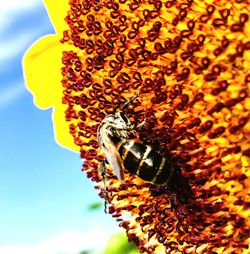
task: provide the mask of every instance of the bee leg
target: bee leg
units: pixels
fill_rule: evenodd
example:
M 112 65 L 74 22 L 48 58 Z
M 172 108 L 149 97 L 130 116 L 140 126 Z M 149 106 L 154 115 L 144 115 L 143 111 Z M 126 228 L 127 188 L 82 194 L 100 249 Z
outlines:
M 150 191 L 152 196 L 159 196 L 166 193 L 167 187 L 166 185 L 162 185 L 154 184 L 151 188 L 150 186 Z
M 100 169 L 101 175 L 103 180 L 104 188 L 104 197 L 105 201 L 104 206 L 104 212 L 107 213 L 107 207 L 108 203 L 107 201 L 108 197 L 107 192 L 108 194 L 108 190 L 106 182 L 106 164 L 108 164 L 107 160 L 105 159 L 101 162 Z
M 144 120 L 139 124 L 136 126 L 136 128 L 139 132 L 140 131 L 144 128 L 144 126 L 146 123 L 146 119 Z

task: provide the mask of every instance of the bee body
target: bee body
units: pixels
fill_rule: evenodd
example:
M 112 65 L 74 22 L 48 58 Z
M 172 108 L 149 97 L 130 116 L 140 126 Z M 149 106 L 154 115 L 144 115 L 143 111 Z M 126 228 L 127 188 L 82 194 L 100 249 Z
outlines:
M 124 140 L 122 139 L 115 143 L 124 167 L 127 171 L 134 175 L 136 175 L 142 179 L 149 182 L 156 184 L 163 185 L 161 184 L 167 185 L 173 173 L 174 168 L 171 162 L 165 157 L 163 157 L 151 147 L 135 141 L 136 140 Z
M 126 170 L 132 174 L 137 176 L 144 180 L 155 184 L 164 185 L 168 184 L 174 172 L 174 167 L 171 161 L 166 157 L 161 156 L 160 154 L 151 147 L 138 142 L 133 139 L 134 133 L 133 125 L 126 116 L 122 110 L 130 104 L 136 97 L 135 97 L 129 102 L 125 103 L 121 110 L 105 117 L 99 126 L 97 131 L 98 141 L 105 155 L 106 160 L 114 170 L 119 180 L 124 180 L 124 171 Z M 101 166 L 101 172 L 105 182 L 105 162 L 103 162 Z

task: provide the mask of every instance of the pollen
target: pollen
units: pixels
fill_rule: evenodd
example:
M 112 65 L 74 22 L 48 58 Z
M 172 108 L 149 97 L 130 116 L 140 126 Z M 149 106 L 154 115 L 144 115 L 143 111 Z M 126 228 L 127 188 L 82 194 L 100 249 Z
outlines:
M 183 1 L 137 0 L 70 0 L 66 18 L 67 28 L 63 31 L 60 43 L 71 48 L 62 52 L 62 66 L 61 70 L 63 94 L 62 103 L 66 106 L 65 117 L 69 127 L 69 131 L 84 160 L 83 171 L 94 181 L 101 197 L 105 196 L 103 183 L 99 168 L 104 156 L 98 144 L 96 135 L 99 124 L 116 107 L 130 100 L 133 96 L 138 95 L 138 99 L 125 112 L 136 127 L 144 124 L 136 131 L 137 139 L 170 159 L 180 173 L 180 177 L 173 177 L 169 188 L 163 188 L 144 181 L 126 172 L 124 182 L 118 181 L 112 168 L 108 168 L 107 177 L 109 212 L 127 232 L 128 238 L 136 243 L 142 252 L 151 253 L 249 253 L 250 235 L 249 205 L 250 171 L 250 26 L 250 5 L 248 1 L 221 1 L 211 0 L 207 1 L 187 0 Z

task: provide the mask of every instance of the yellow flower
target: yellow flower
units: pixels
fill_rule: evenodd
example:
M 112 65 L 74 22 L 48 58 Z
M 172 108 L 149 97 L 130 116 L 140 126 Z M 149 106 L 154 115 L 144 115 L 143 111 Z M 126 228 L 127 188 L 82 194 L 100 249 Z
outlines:
M 250 5 L 248 1 L 209 1 L 111 0 L 88 0 L 52 1 L 46 0 L 46 4 L 57 33 L 41 39 L 29 50 L 24 59 L 24 68 L 27 85 L 35 97 L 35 103 L 42 108 L 53 107 L 53 115 L 56 137 L 59 143 L 81 153 L 81 157 L 85 159 L 83 169 L 100 190 L 100 195 L 104 196 L 103 183 L 98 168 L 104 157 L 96 138 L 97 127 L 105 116 L 111 112 L 115 106 L 129 100 L 135 95 L 139 94 L 138 101 L 126 112 L 131 120 L 139 124 L 145 120 L 145 125 L 138 132 L 138 137 L 143 143 L 151 146 L 169 159 L 175 167 L 176 173 L 167 187 L 156 186 L 126 172 L 124 183 L 119 182 L 110 168 L 107 175 L 109 211 L 127 231 L 128 238 L 136 243 L 143 252 L 151 253 L 249 253 L 250 233 L 249 207 L 250 169 L 250 38 Z

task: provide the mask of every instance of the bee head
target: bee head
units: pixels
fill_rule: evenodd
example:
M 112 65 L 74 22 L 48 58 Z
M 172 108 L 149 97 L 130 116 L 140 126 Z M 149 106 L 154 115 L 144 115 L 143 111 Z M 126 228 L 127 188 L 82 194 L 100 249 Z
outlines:
M 107 123 L 114 125 L 118 128 L 126 128 L 126 126 L 130 125 L 130 121 L 129 120 L 126 116 L 123 111 L 119 111 L 119 112 L 114 113 L 116 114 L 111 114 L 105 117 L 104 121 Z
M 125 115 L 123 111 L 120 111 L 116 113 L 117 121 L 119 118 L 119 121 L 124 123 L 126 125 L 130 124 L 130 122 L 126 115 Z

